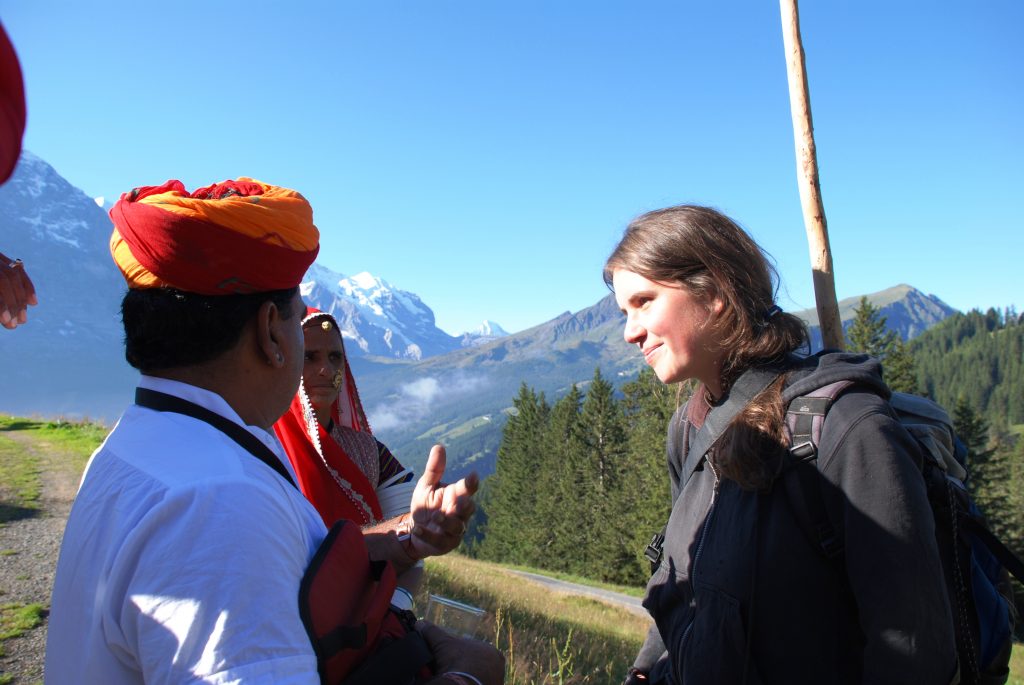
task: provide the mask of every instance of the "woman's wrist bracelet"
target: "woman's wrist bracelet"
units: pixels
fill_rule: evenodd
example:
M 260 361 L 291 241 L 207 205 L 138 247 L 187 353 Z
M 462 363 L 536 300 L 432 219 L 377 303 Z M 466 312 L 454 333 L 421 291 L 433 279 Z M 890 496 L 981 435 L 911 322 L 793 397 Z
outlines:
M 402 552 L 408 559 L 408 564 L 413 565 L 422 560 L 422 557 L 417 555 L 414 547 L 412 543 L 412 532 L 407 532 L 397 536 Z
M 469 673 L 453 671 L 454 672 L 447 672 L 442 674 L 442 677 L 458 685 L 482 685 L 482 682 L 477 678 Z

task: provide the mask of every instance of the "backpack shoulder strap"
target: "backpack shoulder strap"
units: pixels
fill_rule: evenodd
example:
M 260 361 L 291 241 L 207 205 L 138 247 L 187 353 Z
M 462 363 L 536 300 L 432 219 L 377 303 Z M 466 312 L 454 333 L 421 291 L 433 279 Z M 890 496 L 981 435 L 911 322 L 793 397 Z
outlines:
M 824 386 L 807 394 L 794 398 L 787 407 L 786 416 L 786 423 L 790 433 L 791 441 L 789 451 L 793 457 L 803 460 L 816 460 L 820 438 L 825 417 L 832 404 L 840 394 L 855 384 L 853 380 L 842 380 Z
M 781 478 L 792 513 L 809 541 L 823 553 L 826 558 L 840 562 L 844 553 L 844 541 L 841 534 L 832 524 L 827 514 L 817 465 L 818 449 L 824 420 L 831 405 L 842 392 L 854 385 L 853 381 L 843 380 L 822 387 L 808 394 L 794 398 L 787 407 L 786 423 L 791 439 L 787 464 Z
M 708 413 L 704 425 L 689 442 L 681 474 L 681 490 L 731 422 L 753 398 L 768 387 L 782 372 L 780 368 L 766 367 L 754 367 L 743 373 L 730 388 L 724 402 Z

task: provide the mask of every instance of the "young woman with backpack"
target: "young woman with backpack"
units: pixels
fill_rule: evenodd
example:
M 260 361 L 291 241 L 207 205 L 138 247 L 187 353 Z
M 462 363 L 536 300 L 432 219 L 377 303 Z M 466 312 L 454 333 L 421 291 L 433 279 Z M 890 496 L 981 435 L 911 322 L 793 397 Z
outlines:
M 956 679 L 957 663 L 952 620 L 935 539 L 935 527 L 917 461 L 922 457 L 913 439 L 888 410 L 888 393 L 877 360 L 838 352 L 800 356 L 808 341 L 805 323 L 775 305 L 776 272 L 761 249 L 733 220 L 710 208 L 679 205 L 642 215 L 631 223 L 605 265 L 604 276 L 627 318 L 624 333 L 663 383 L 698 382 L 689 400 L 670 422 L 667 445 L 673 507 L 662 537 L 647 550 L 655 568 L 643 603 L 656 622 L 625 683 L 672 683 L 676 685 L 893 683 L 948 684 Z M 841 379 L 855 384 L 835 400 L 821 434 L 815 475 L 826 511 L 843 544 L 833 559 L 826 557 L 828 532 L 804 530 L 789 488 L 782 486 L 794 464 L 785 414 L 792 398 Z

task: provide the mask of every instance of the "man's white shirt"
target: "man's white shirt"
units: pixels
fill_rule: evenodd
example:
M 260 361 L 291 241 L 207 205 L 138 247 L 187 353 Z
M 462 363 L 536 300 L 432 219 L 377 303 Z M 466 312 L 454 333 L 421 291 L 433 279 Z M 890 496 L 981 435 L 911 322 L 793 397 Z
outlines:
M 68 521 L 56 574 L 49 621 L 45 673 L 47 683 L 286 683 L 319 684 L 315 655 L 298 613 L 298 589 L 304 570 L 326 533 L 321 517 L 295 487 L 216 428 L 192 417 L 131 406 L 89 462 Z M 190 385 L 143 375 L 139 386 L 191 401 L 242 426 L 268 446 L 295 478 L 277 438 L 258 427 L 246 426 L 221 396 Z

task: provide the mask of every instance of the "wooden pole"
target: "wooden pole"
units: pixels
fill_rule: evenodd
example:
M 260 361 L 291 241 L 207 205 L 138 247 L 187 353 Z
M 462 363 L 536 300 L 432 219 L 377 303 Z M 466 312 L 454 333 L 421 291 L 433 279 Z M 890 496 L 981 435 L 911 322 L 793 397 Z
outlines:
M 817 312 L 823 344 L 826 348 L 843 349 L 844 339 L 835 289 L 832 259 L 820 188 L 804 54 L 800 33 L 797 0 L 780 0 L 780 5 L 797 164 L 797 179 L 809 247 Z

